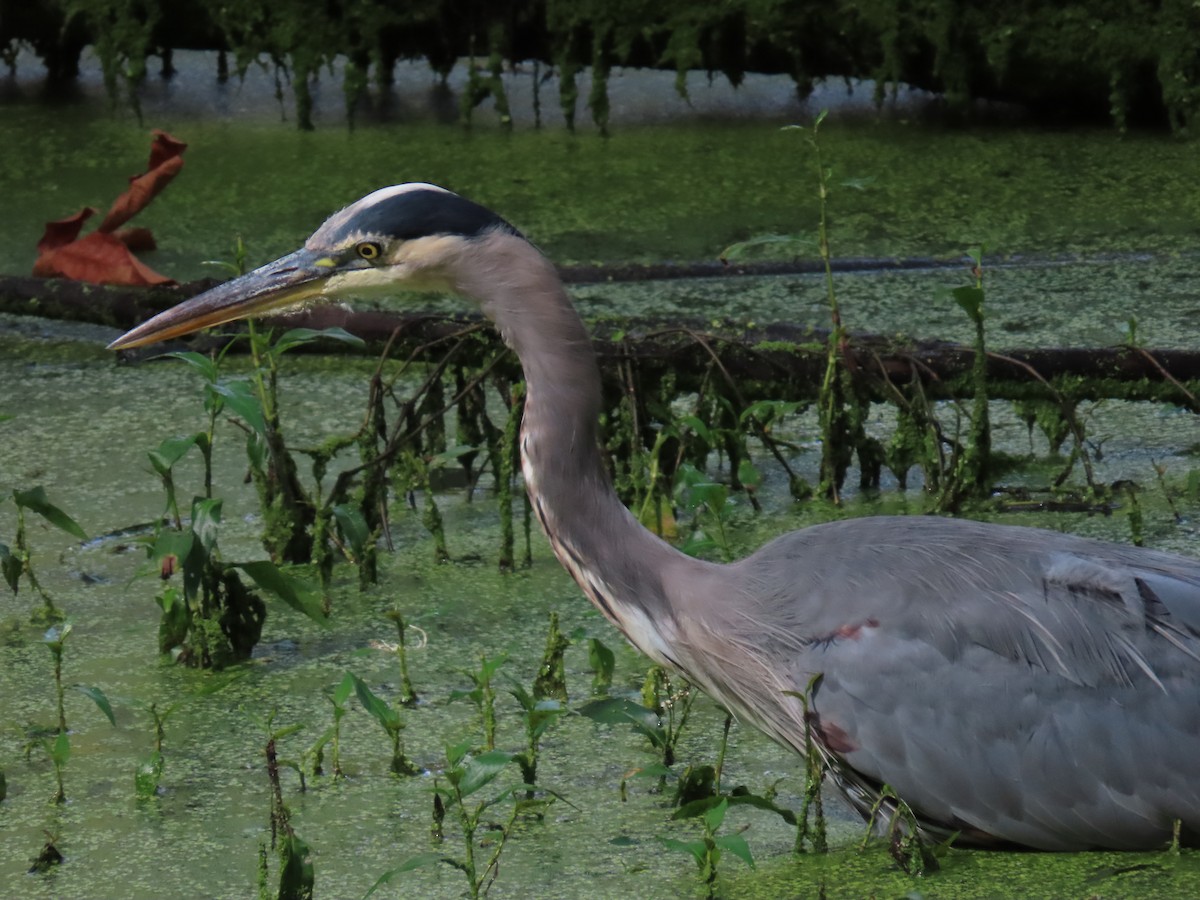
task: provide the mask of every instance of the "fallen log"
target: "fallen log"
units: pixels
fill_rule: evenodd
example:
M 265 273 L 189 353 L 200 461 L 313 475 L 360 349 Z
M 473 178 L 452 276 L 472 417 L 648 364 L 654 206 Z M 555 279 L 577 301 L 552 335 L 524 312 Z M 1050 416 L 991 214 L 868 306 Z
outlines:
M 802 399 L 814 397 L 825 366 L 828 330 L 816 326 L 783 323 L 747 328 L 735 322 L 669 322 L 641 320 L 599 320 L 591 323 L 602 368 L 627 367 L 638 382 L 651 384 L 668 375 L 676 379 L 678 390 L 693 390 L 715 374 L 755 399 Z M 1173 403 L 1200 413 L 1200 351 L 1115 347 L 1018 349 L 988 354 L 988 395 L 995 399 L 1070 401 L 1110 398 Z M 494 358 L 501 348 L 497 336 L 476 316 L 319 306 L 263 320 L 268 326 L 319 328 L 339 327 L 365 340 L 369 352 L 377 353 L 387 345 L 393 358 L 431 361 L 442 358 L 450 342 L 458 343 L 456 364 L 474 367 Z M 851 333 L 843 359 L 869 398 L 886 402 L 917 386 L 932 400 L 971 396 L 972 348 L 951 342 Z M 0 312 L 91 322 L 124 330 L 218 282 L 212 279 L 173 287 L 115 288 L 57 279 L 7 277 L 0 279 Z M 212 347 L 228 338 L 204 334 L 187 341 L 192 347 Z M 346 352 L 346 344 L 319 344 L 321 352 Z M 500 364 L 517 375 L 515 358 Z M 160 353 L 154 349 L 130 354 L 134 358 Z

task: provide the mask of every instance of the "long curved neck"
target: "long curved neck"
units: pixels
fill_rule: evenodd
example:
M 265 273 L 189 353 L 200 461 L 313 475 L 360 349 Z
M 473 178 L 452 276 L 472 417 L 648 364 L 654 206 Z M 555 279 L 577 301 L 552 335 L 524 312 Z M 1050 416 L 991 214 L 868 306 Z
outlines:
M 523 470 L 530 501 L 558 557 L 592 601 L 643 652 L 660 662 L 679 665 L 670 654 L 676 613 L 665 585 L 683 569 L 708 566 L 684 555 L 641 526 L 614 493 L 598 447 L 597 427 L 601 406 L 601 384 L 590 337 L 550 262 L 522 238 L 499 233 L 483 238 L 466 265 L 457 266 L 456 290 L 476 300 L 521 360 L 527 387 L 521 442 Z

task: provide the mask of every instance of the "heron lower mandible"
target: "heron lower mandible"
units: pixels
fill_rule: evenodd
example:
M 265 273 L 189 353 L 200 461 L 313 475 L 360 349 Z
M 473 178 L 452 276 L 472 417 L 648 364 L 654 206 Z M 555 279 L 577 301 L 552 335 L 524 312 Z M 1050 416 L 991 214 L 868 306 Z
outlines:
M 1062 850 L 1097 848 L 1148 849 L 1166 845 L 1177 825 L 1188 843 L 1200 839 L 1200 562 L 1174 555 L 1035 529 L 922 516 L 860 518 L 815 526 L 777 538 L 745 560 L 723 565 L 690 558 L 642 527 L 614 493 L 597 444 L 600 380 L 590 338 L 551 263 L 508 222 L 467 199 L 430 184 L 406 184 L 378 190 L 330 217 L 298 251 L 168 310 L 119 338 L 112 348 L 139 346 L 309 299 L 405 290 L 449 291 L 474 300 L 519 356 L 528 384 L 520 447 L 528 496 L 555 553 L 597 608 L 644 654 L 702 686 L 713 698 L 784 745 L 803 753 L 807 726 L 832 778 L 860 811 L 868 811 L 886 783 L 932 832 L 959 832 L 963 843 Z M 806 720 L 799 697 L 817 674 Z

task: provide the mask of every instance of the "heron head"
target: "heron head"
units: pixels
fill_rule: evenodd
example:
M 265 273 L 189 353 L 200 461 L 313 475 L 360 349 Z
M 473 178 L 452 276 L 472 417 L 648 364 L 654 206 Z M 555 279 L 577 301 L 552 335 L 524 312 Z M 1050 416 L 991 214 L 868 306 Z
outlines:
M 490 210 L 442 188 L 425 183 L 410 183 L 379 189 L 331 216 L 305 243 L 301 249 L 162 312 L 109 344 L 110 349 L 133 348 L 308 301 L 404 290 L 431 291 L 451 289 L 449 266 L 456 254 L 472 240 L 497 231 L 520 235 L 515 228 Z

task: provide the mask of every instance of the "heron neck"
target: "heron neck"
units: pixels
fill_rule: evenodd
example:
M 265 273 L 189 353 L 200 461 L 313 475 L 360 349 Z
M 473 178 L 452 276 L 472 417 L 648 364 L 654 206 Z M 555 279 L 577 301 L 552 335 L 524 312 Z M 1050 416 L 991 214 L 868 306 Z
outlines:
M 640 525 L 614 492 L 598 446 L 598 419 L 601 409 L 601 383 L 591 339 L 550 262 L 523 240 L 504 236 L 501 249 L 515 257 L 492 266 L 480 280 L 458 283 L 458 290 L 476 299 L 521 361 L 526 380 L 526 401 L 521 433 L 523 471 L 531 504 L 557 556 L 592 601 L 643 652 L 662 663 L 678 665 L 669 654 L 675 613 L 666 587 L 681 568 L 707 565 L 684 555 Z M 493 245 L 485 255 L 494 264 L 497 250 Z

